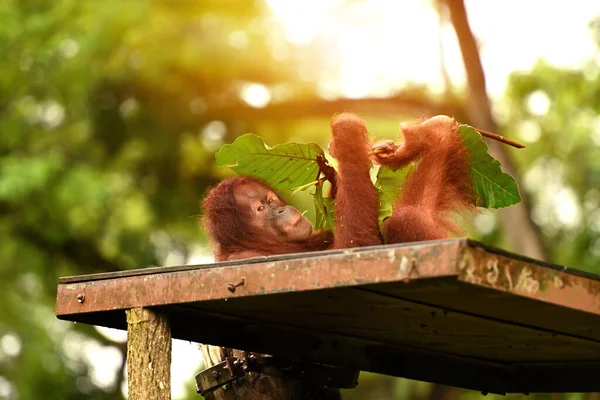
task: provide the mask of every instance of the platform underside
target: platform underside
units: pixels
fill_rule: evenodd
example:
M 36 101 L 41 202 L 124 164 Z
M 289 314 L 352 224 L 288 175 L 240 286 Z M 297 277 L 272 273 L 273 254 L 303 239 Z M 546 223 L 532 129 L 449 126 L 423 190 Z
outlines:
M 177 266 L 64 278 L 58 287 L 57 316 L 62 319 L 122 329 L 126 329 L 124 309 L 136 307 L 156 307 L 169 316 L 174 337 L 193 341 L 291 357 L 374 372 L 495 393 L 566 392 L 600 391 L 600 282 L 597 277 L 560 267 L 537 262 L 483 246 L 465 239 L 450 240 L 276 257 L 208 266 Z M 239 283 L 243 278 L 245 283 L 231 292 L 227 285 Z M 76 300 L 79 294 L 85 295 L 82 304 Z

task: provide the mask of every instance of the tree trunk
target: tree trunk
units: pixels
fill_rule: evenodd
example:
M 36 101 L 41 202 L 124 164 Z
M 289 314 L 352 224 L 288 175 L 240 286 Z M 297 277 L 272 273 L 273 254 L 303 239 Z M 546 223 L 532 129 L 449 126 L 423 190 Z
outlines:
M 459 42 L 468 82 L 469 94 L 467 102 L 467 113 L 471 124 L 478 128 L 491 132 L 498 133 L 498 126 L 493 117 L 485 84 L 485 77 L 476 41 L 470 28 L 463 0 L 443 0 L 447 5 L 450 13 L 450 17 Z M 539 231 L 531 220 L 526 195 L 521 191 L 523 200 L 520 204 L 500 210 L 500 218 L 504 233 L 508 238 L 514 252 L 540 260 L 547 260 L 547 255 L 543 245 Z M 500 161 L 505 171 L 518 179 L 519 174 L 506 151 L 506 145 L 493 141 L 488 143 L 491 154 Z
M 137 308 L 126 311 L 128 330 L 127 357 L 128 400 L 171 400 L 170 368 L 171 364 L 171 331 L 166 317 L 146 308 Z
M 300 380 L 293 380 L 277 377 L 252 373 L 229 384 L 213 392 L 214 400 L 342 400 L 339 389 L 321 387 L 312 383 Z M 227 357 L 236 357 L 242 360 L 244 351 L 201 344 L 200 348 L 203 354 L 206 369 L 223 361 Z

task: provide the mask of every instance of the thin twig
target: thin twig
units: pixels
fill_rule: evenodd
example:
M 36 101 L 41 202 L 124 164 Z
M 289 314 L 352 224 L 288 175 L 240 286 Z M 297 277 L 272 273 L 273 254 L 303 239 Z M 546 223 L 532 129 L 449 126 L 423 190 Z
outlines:
M 477 128 L 473 128 L 482 135 L 487 137 L 501 142 L 512 146 L 518 148 L 525 148 L 526 146 L 517 142 L 511 140 L 499 135 L 492 133 Z

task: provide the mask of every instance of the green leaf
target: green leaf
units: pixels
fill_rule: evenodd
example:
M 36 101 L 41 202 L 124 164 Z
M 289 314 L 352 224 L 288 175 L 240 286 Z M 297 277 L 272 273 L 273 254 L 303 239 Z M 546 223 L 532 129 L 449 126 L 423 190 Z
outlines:
M 376 176 L 375 187 L 378 189 L 380 205 L 379 223 L 381 223 L 392 214 L 392 206 L 401 193 L 402 186 L 406 177 L 414 168 L 414 164 L 410 164 L 405 167 L 394 172 L 391 168 L 380 166 Z
M 317 230 L 324 229 L 333 231 L 335 227 L 335 207 L 333 199 L 329 197 L 323 197 L 323 183 L 320 181 L 316 186 L 316 190 L 313 196 L 316 213 L 316 220 L 315 229 Z
M 264 181 L 276 190 L 293 190 L 299 187 L 310 183 L 317 179 L 320 171 L 316 160 L 318 155 L 323 156 L 323 151 L 316 143 L 302 144 L 292 142 L 275 146 L 272 148 L 266 145 L 261 138 L 253 134 L 246 134 L 239 137 L 231 144 L 223 145 L 216 155 L 217 165 L 228 167 L 240 174 L 256 177 Z
M 488 148 L 486 143 L 482 139 L 480 134 L 473 128 L 467 125 L 460 125 L 459 130 L 463 143 L 468 150 L 471 156 L 470 164 L 472 177 L 473 186 L 477 199 L 476 205 L 480 207 L 489 208 L 500 208 L 510 206 L 519 203 L 521 199 L 518 187 L 515 181 L 509 174 L 502 172 L 501 165 L 498 161 L 488 154 Z

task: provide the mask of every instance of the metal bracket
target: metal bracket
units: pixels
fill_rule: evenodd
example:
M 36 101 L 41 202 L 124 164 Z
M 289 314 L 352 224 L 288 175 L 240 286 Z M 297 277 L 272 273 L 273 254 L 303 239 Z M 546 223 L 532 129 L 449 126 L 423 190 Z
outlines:
M 233 356 L 218 364 L 201 372 L 196 375 L 196 392 L 204 396 L 209 396 L 216 390 L 227 384 L 245 376 L 246 372 L 252 372 L 272 376 L 278 376 L 286 379 L 297 380 L 305 380 L 321 386 L 350 389 L 358 386 L 358 378 L 360 371 L 339 367 L 298 360 L 292 360 L 268 356 L 256 356 L 252 354 L 242 362 Z
M 246 375 L 241 363 L 234 357 L 228 357 L 226 360 L 209 368 L 202 371 L 196 375 L 196 392 L 205 397 L 209 396 L 213 392 L 223 386 Z

